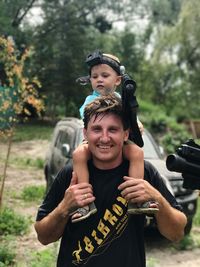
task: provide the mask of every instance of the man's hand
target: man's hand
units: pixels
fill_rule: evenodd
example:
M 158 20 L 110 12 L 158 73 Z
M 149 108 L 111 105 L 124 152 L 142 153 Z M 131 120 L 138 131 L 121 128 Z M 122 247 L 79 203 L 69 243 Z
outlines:
M 77 207 L 82 207 L 90 203 L 95 199 L 92 192 L 92 186 L 88 183 L 83 183 L 77 184 L 77 176 L 73 172 L 71 182 L 69 188 L 65 192 L 64 198 L 62 200 L 56 208 L 41 220 L 35 223 L 35 228 L 38 235 L 38 239 L 42 244 L 46 245 L 53 242 L 57 241 L 63 234 L 66 225 L 70 217 L 70 212 L 76 211 Z
M 157 190 L 145 180 L 141 179 L 124 176 L 124 182 L 117 188 L 121 191 L 121 195 L 128 201 L 135 203 L 142 203 L 147 202 L 153 200 L 157 202 L 159 206 L 159 211 L 155 214 L 155 218 L 157 222 L 157 227 L 161 234 L 170 240 L 175 241 L 179 241 L 184 235 L 184 228 L 186 224 L 187 219 L 184 213 L 172 207 L 168 202 L 161 194 L 158 190 Z
M 87 183 L 82 183 L 78 184 L 77 181 L 78 183 L 77 175 L 73 171 L 71 182 L 69 187 L 65 192 L 64 198 L 62 202 L 62 207 L 68 207 L 68 211 L 71 216 L 79 207 L 83 207 L 91 203 L 95 200 L 95 197 L 93 196 L 93 192 L 91 184 Z
M 143 203 L 149 201 L 158 199 L 160 193 L 145 180 L 144 179 L 134 178 L 126 176 L 124 176 L 124 181 L 118 188 L 120 191 L 121 189 L 121 194 L 126 200 L 131 202 L 134 203 Z

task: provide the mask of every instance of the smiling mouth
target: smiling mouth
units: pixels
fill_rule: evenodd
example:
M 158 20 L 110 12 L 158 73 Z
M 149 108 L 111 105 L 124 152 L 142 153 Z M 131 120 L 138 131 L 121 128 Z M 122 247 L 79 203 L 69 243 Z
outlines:
M 98 148 L 102 150 L 106 150 L 111 149 L 112 145 L 99 145 L 101 144 L 97 145 Z

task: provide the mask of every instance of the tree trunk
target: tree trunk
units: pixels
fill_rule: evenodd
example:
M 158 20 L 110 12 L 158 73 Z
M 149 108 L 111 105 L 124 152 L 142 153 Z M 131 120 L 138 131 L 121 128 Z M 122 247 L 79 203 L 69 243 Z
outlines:
M 5 182 L 6 178 L 8 163 L 11 149 L 13 134 L 13 130 L 12 130 L 8 137 L 8 148 L 5 162 L 4 167 L 3 175 L 0 191 L 0 209 L 2 208 L 3 196 Z

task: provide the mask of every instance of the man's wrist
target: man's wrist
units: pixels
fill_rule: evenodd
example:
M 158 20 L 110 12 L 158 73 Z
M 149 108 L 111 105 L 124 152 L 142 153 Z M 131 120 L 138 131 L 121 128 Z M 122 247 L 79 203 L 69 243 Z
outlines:
M 57 207 L 57 214 L 62 218 L 68 218 L 70 216 L 70 212 L 69 208 L 67 208 L 65 203 L 62 202 L 61 201 Z

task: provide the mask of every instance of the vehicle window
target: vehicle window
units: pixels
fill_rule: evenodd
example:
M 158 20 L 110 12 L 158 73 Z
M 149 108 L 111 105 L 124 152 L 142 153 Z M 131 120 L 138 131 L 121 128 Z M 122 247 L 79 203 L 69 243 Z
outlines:
M 64 132 L 63 130 L 59 132 L 55 143 L 55 145 L 60 151 L 62 148 L 62 146 L 65 142 L 65 144 L 69 144 L 71 147 L 71 143 L 73 139 L 72 137 L 73 135 L 73 131 L 68 131 L 67 133 L 66 129 Z
M 144 145 L 144 157 L 147 159 L 152 159 L 150 158 L 154 159 L 159 158 L 159 156 L 156 150 L 155 145 L 149 137 L 144 133 L 142 137 L 143 137 Z

